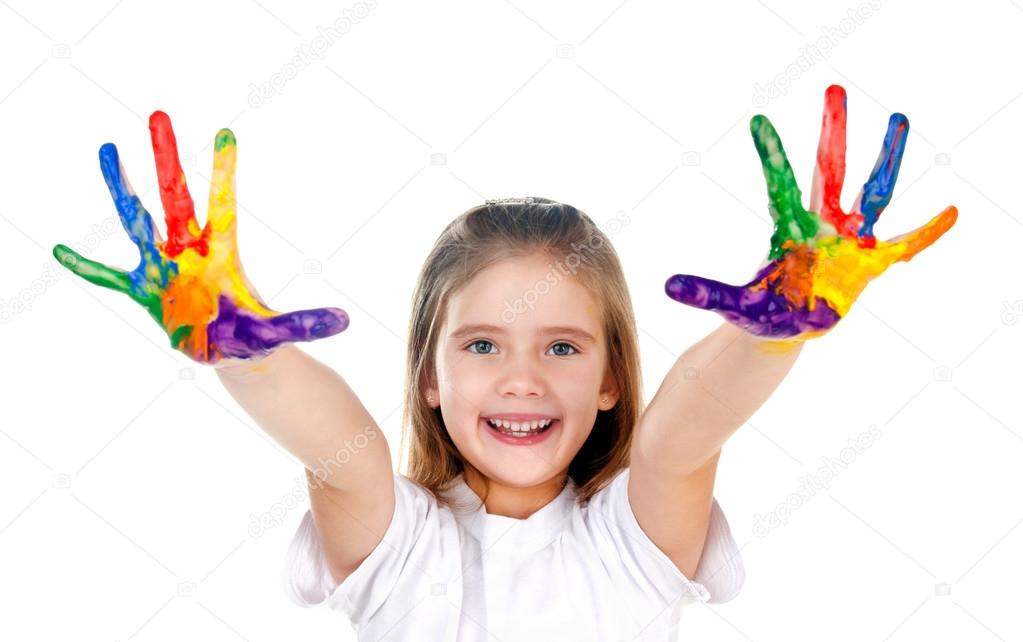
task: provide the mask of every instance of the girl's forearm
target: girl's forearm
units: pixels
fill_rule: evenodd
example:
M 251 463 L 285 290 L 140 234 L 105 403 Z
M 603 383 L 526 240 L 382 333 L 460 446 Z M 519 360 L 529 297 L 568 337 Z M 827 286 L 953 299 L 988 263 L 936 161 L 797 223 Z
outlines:
M 339 374 L 293 345 L 285 345 L 258 361 L 234 361 L 215 367 L 218 377 L 230 394 L 261 428 L 304 464 L 316 480 L 342 490 L 354 490 L 367 479 L 392 470 L 391 459 L 385 437 L 353 391 Z
M 637 450 L 647 462 L 668 474 L 683 475 L 696 470 L 715 454 L 733 433 L 750 418 L 775 390 L 790 370 L 802 349 L 802 342 L 796 342 L 784 349 L 750 335 L 727 322 L 690 348 L 676 361 L 644 413 L 635 436 Z

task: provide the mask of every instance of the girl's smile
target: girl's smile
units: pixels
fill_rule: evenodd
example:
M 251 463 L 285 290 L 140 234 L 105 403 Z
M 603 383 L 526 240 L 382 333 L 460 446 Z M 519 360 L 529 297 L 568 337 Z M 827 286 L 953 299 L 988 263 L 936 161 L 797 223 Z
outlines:
M 484 431 L 500 442 L 516 446 L 529 446 L 543 442 L 560 424 L 558 419 L 536 420 L 529 422 L 518 422 L 514 423 L 506 421 L 481 418 L 481 426 Z

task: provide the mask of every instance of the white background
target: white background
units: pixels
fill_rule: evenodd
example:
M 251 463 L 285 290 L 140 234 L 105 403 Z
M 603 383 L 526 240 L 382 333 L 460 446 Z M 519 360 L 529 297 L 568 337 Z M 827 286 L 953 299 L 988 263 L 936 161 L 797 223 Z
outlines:
M 1023 2 L 874 3 L 853 22 L 857 2 L 656 3 L 642 0 L 548 3 L 531 0 L 437 3 L 379 0 L 371 10 L 363 3 L 184 2 L 159 6 L 138 0 L 98 3 L 5 1 L 0 4 L 0 240 L 2 396 L 0 447 L 0 639 L 213 640 L 354 639 L 340 614 L 297 608 L 282 592 L 281 569 L 287 544 L 305 508 L 300 464 L 261 433 L 208 371 L 170 349 L 161 330 L 129 298 L 84 283 L 55 264 L 49 248 L 61 241 L 108 265 L 133 268 L 138 256 L 119 225 L 95 156 L 103 142 L 116 142 L 129 177 L 154 216 L 162 220 L 146 118 L 159 108 L 171 115 L 202 222 L 215 131 L 229 125 L 238 137 L 239 242 L 249 278 L 277 310 L 342 306 L 353 318 L 346 333 L 304 348 L 342 373 L 384 428 L 397 458 L 406 327 L 413 281 L 435 236 L 452 217 L 488 198 L 535 195 L 572 203 L 601 224 L 623 211 L 632 221 L 612 238 L 625 266 L 639 322 L 648 401 L 679 353 L 719 324 L 718 316 L 679 305 L 663 295 L 664 279 L 678 271 L 744 283 L 767 250 L 770 230 L 762 173 L 747 127 L 754 112 L 771 117 L 808 194 L 825 88 L 837 82 L 849 91 L 848 207 L 873 164 L 891 111 L 907 113 L 912 128 L 894 200 L 876 228 L 883 239 L 920 225 L 950 203 L 960 207 L 960 221 L 936 246 L 874 281 L 835 332 L 810 344 L 775 396 L 726 444 L 715 491 L 742 551 L 749 579 L 737 600 L 721 606 L 692 608 L 682 617 L 686 639 L 747 640 L 1021 639 L 1018 574 L 1023 559 L 1023 413 L 1019 400 L 1023 289 L 1019 279 L 1023 216 L 1019 203 Z M 808 499 L 792 494 L 871 426 L 881 435 Z M 354 10 L 353 24 L 303 69 L 292 66 L 297 51 Z M 757 535 L 755 524 L 792 497 L 786 524 Z M 253 536 L 250 516 L 284 510 L 280 525 Z M 283 79 L 279 94 L 255 101 L 251 87 Z M 832 46 L 824 59 L 802 49 L 825 38 Z M 758 87 L 782 86 L 785 93 L 753 102 Z

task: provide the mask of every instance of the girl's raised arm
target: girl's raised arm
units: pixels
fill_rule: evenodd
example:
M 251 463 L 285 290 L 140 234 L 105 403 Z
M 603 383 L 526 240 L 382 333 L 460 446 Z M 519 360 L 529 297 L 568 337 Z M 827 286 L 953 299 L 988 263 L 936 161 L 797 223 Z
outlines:
M 394 510 L 394 483 L 390 453 L 386 438 L 353 391 L 339 374 L 293 345 L 287 345 L 254 363 L 240 361 L 216 366 L 216 372 L 227 390 L 263 429 L 305 465 L 312 511 L 321 546 L 334 579 L 339 583 L 359 565 L 378 544 L 390 523 Z
M 763 167 L 774 226 L 769 256 L 752 281 L 739 287 L 696 276 L 677 274 L 666 281 L 666 294 L 681 303 L 716 312 L 729 322 L 686 351 L 672 368 L 642 416 L 633 439 L 630 498 L 636 497 L 635 515 L 648 534 L 683 569 L 695 570 L 706 533 L 706 513 L 710 510 L 714 471 L 722 445 L 768 398 L 791 369 L 805 340 L 826 334 L 845 315 L 867 284 L 896 262 L 910 260 L 949 230 L 957 218 L 956 207 L 948 207 L 921 228 L 885 241 L 875 239 L 873 227 L 892 197 L 910 124 L 903 114 L 892 114 L 878 160 L 849 213 L 841 210 L 840 199 L 845 173 L 846 129 L 846 94 L 838 85 L 828 87 L 809 210 L 803 208 L 800 191 L 777 133 L 767 118 L 759 114 L 751 120 L 751 133 Z M 663 510 L 664 505 L 682 503 L 698 510 L 695 515 Z
M 680 303 L 716 312 L 730 322 L 683 355 L 648 408 L 656 413 L 672 417 L 693 417 L 698 428 L 684 441 L 671 438 L 657 429 L 648 429 L 647 439 L 664 438 L 665 444 L 646 443 L 645 451 L 659 454 L 683 471 L 707 460 L 763 403 L 788 372 L 804 341 L 827 334 L 847 313 L 867 285 L 896 262 L 909 261 L 948 231 L 956 221 L 957 209 L 951 205 L 920 228 L 885 241 L 874 238 L 874 226 L 892 197 L 910 127 L 904 114 L 892 114 L 879 156 L 850 213 L 841 210 L 840 199 L 845 173 L 846 131 L 846 94 L 837 84 L 827 90 L 809 211 L 802 206 L 801 193 L 777 132 L 767 118 L 759 114 L 751 120 L 751 133 L 763 167 L 774 227 L 768 259 L 751 282 L 737 287 L 697 276 L 677 274 L 666 280 L 666 293 Z M 686 421 L 687 435 L 694 422 Z
M 140 252 L 140 264 L 132 271 L 122 271 L 85 258 L 64 244 L 53 247 L 54 256 L 72 272 L 91 282 L 126 294 L 143 307 L 166 332 L 172 346 L 199 363 L 213 365 L 227 390 L 264 430 L 304 464 L 309 478 L 314 516 L 331 572 L 340 580 L 368 555 L 380 540 L 393 514 L 393 473 L 386 439 L 346 382 L 333 371 L 289 344 L 332 336 L 348 328 L 348 314 L 336 307 L 280 313 L 269 308 L 246 278 L 237 251 L 234 176 L 237 143 L 231 130 L 221 129 L 216 136 L 208 214 L 205 226 L 200 229 L 178 156 L 175 137 L 167 114 L 154 111 L 149 123 L 168 235 L 165 241 L 128 181 L 114 145 L 107 143 L 99 151 L 101 169 L 125 229 Z

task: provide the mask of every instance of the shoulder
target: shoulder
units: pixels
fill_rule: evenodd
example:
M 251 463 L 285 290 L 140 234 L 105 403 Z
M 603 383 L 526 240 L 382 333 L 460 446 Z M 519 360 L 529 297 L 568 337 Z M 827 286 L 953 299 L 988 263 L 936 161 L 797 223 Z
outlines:
M 290 544 L 286 560 L 287 587 L 291 600 L 302 606 L 315 606 L 326 603 L 331 608 L 345 612 L 355 625 L 365 622 L 391 598 L 414 589 L 423 578 L 457 564 L 457 529 L 451 513 L 428 489 L 400 474 L 394 474 L 394 509 L 393 516 L 378 544 L 350 575 L 339 583 L 333 580 L 326 568 L 322 549 L 311 511 L 306 512 Z
M 745 575 L 741 556 L 724 513 L 716 499 L 712 500 L 709 524 L 706 528 L 706 540 L 700 561 L 692 578 L 683 573 L 676 564 L 655 542 L 640 524 L 634 511 L 629 489 L 633 471 L 626 467 L 619 472 L 581 508 L 585 528 L 591 535 L 604 564 L 645 593 L 653 592 L 667 600 L 677 599 L 680 595 L 698 601 L 722 602 L 732 599 L 744 582 Z M 666 501 L 659 509 L 666 512 L 678 512 Z

